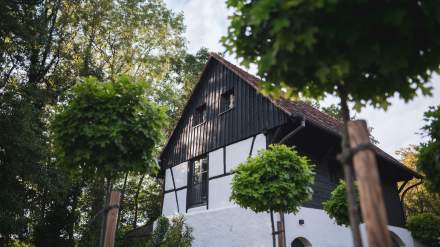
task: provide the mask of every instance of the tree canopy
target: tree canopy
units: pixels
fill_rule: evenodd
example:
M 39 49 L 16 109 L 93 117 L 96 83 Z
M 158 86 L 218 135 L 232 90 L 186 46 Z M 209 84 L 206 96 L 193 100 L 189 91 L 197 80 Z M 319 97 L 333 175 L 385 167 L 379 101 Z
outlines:
M 417 163 L 417 169 L 421 171 L 425 174 L 426 178 L 426 185 L 429 190 L 436 193 L 440 194 L 440 129 L 440 106 L 432 107 L 424 114 L 425 118 L 426 124 L 423 128 L 424 132 L 428 136 L 429 140 L 426 142 L 421 144 L 418 151 L 419 155 Z
M 95 169 L 106 178 L 113 178 L 123 172 L 150 172 L 154 162 L 154 152 L 162 137 L 162 128 L 165 124 L 165 111 L 149 100 L 146 94 L 146 83 L 142 81 L 134 81 L 127 76 L 118 78 L 115 82 L 101 82 L 94 78 L 86 78 L 73 87 L 69 102 L 60 111 L 55 117 L 52 123 L 55 143 L 61 162 L 80 169 L 91 174 L 95 174 Z
M 440 7 L 435 0 L 423 1 L 365 1 L 361 0 L 344 1 L 303 0 L 289 2 L 265 0 L 228 0 L 227 5 L 235 10 L 230 17 L 231 23 L 223 42 L 229 51 L 244 59 L 244 64 L 257 63 L 259 75 L 268 81 L 265 88 L 281 92 L 280 88 L 273 85 L 286 85 L 292 87 L 295 94 L 299 92 L 314 97 L 319 97 L 327 93 L 335 93 L 338 85 L 343 85 L 351 100 L 359 104 L 369 103 L 374 106 L 385 107 L 390 103 L 386 100 L 396 93 L 406 100 L 413 98 L 419 89 L 426 94 L 430 94 L 430 87 L 426 85 L 433 72 L 439 71 L 440 57 L 440 33 L 438 32 Z
M 336 188 L 331 192 L 331 196 L 327 201 L 323 202 L 323 207 L 327 214 L 339 225 L 343 225 L 347 226 L 350 224 L 349 217 L 347 201 L 346 196 L 346 184 L 344 181 L 340 181 Z M 355 186 L 356 190 L 356 200 L 359 208 L 359 197 L 357 192 L 357 188 Z
M 248 208 L 256 212 L 266 212 L 271 211 L 291 213 L 296 213 L 304 202 L 311 199 L 312 193 L 311 185 L 313 184 L 314 178 L 313 166 L 309 159 L 304 156 L 299 155 L 296 150 L 285 145 L 270 145 L 267 150 L 263 150 L 258 152 L 257 156 L 248 158 L 247 162 L 240 164 L 234 171 L 234 175 L 232 181 L 232 187 L 231 200 L 244 208 Z

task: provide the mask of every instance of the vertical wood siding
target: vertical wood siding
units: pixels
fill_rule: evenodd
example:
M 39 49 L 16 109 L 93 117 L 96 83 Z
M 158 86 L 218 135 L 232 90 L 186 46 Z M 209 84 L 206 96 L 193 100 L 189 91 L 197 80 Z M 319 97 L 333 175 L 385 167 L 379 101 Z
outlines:
M 161 164 L 164 167 L 170 167 L 213 150 L 257 134 L 263 131 L 285 123 L 287 120 L 287 115 L 271 104 L 271 102 L 256 92 L 256 90 L 249 85 L 222 64 L 214 60 L 211 60 L 207 71 L 196 88 L 185 112 L 172 137 L 162 157 Z M 221 94 L 232 88 L 234 89 L 235 105 L 233 109 L 223 113 L 220 112 L 220 102 Z M 202 104 L 206 104 L 207 116 L 207 121 L 197 126 L 192 126 L 192 119 L 195 109 Z

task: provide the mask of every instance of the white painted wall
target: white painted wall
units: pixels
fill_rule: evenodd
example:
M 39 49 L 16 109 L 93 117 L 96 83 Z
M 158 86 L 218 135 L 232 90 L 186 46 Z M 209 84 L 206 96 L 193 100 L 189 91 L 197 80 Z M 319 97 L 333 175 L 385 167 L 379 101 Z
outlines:
M 171 171 L 168 167 L 165 172 L 165 190 L 170 190 L 174 188 L 171 174 Z
M 187 219 L 188 224 L 194 228 L 193 234 L 195 238 L 193 246 L 210 246 L 214 247 L 221 246 L 272 246 L 270 214 L 257 214 L 241 208 L 229 201 L 232 175 L 209 180 L 208 209 L 204 206 L 189 209 L 186 214 L 186 189 L 182 189 L 177 192 L 180 213 L 184 213 Z M 313 246 L 337 247 L 352 246 L 352 237 L 349 229 L 335 224 L 322 209 L 301 208 L 297 215 L 289 214 L 285 215 L 287 247 L 297 237 L 307 238 Z M 252 137 L 226 147 L 226 167 L 228 172 L 247 159 L 251 147 Z M 222 175 L 224 171 L 223 164 L 223 148 L 209 152 L 209 177 Z M 174 192 L 164 194 L 163 216 L 171 216 L 177 214 L 177 205 Z M 174 175 L 177 189 L 187 184 L 187 161 L 173 168 Z M 390 226 L 389 229 L 399 236 L 407 247 L 414 247 L 410 232 L 403 228 Z M 252 156 L 256 155 L 258 150 L 266 148 L 266 137 L 260 133 L 255 140 Z M 173 189 L 170 170 L 167 168 L 165 176 L 165 190 Z M 364 225 L 360 228 L 366 242 Z M 304 219 L 305 225 L 299 225 L 299 219 Z M 275 214 L 275 225 L 279 215 Z
M 290 214 L 285 214 L 286 242 L 289 245 L 296 237 L 303 237 L 310 241 L 313 246 L 344 247 L 344 246 L 349 247 L 353 246 L 351 232 L 349 228 L 337 225 L 324 211 L 319 209 L 306 208 L 302 207 L 296 215 Z M 390 226 L 388 228 L 400 237 L 407 247 L 413 247 L 414 245 L 411 235 L 406 229 L 398 227 Z M 364 223 L 361 226 L 361 232 L 364 246 L 368 247 Z M 300 218 L 304 220 L 304 224 L 300 226 L 299 222 Z
M 266 149 L 266 136 L 264 134 L 260 134 L 256 136 L 251 156 L 253 157 L 257 154 L 259 150 L 263 150 Z
M 231 186 L 230 184 L 232 179 L 232 175 L 231 175 L 223 177 L 212 180 L 210 180 L 209 185 L 209 192 L 208 196 L 209 196 L 208 200 L 209 209 L 214 209 L 230 207 L 234 205 L 235 204 L 231 202 L 230 203 L 229 198 L 231 194 Z
M 237 167 L 240 163 L 242 163 L 246 161 L 250 153 L 250 150 L 252 141 L 252 137 L 242 141 L 226 146 L 226 172 L 230 172 L 233 168 Z
M 186 205 L 187 189 L 184 189 L 177 191 L 177 195 L 179 207 L 179 211 L 180 213 L 184 213 L 186 210 Z M 172 193 L 174 193 L 173 191 Z
M 209 178 L 220 175 L 224 173 L 223 150 L 223 148 L 221 148 L 210 152 L 208 155 L 209 163 L 208 167 L 209 166 L 208 170 L 209 170 Z
M 162 215 L 167 216 L 173 215 L 177 213 L 177 205 L 174 191 L 169 193 L 166 193 L 164 196 L 163 206 L 162 211 Z
M 189 213 L 185 216 L 188 224 L 194 228 L 193 235 L 195 238 L 192 245 L 194 247 L 248 247 L 268 247 L 272 246 L 271 227 L 269 214 L 256 214 L 251 211 L 240 208 L 235 206 L 235 207 L 216 209 L 194 213 Z
M 172 169 L 174 177 L 174 181 L 175 183 L 176 189 L 186 186 L 187 184 L 188 174 L 187 176 L 188 170 L 188 162 L 184 162 L 172 168 Z

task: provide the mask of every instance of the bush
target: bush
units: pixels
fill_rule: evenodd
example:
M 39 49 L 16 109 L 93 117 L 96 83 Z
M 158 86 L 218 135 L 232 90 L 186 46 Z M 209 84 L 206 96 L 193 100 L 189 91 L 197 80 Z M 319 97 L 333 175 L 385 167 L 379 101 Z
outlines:
M 323 202 L 324 211 L 339 225 L 343 225 L 348 226 L 350 222 L 349 223 L 349 218 L 347 202 L 346 195 L 346 183 L 341 180 L 336 188 L 331 192 L 331 196 L 329 200 Z M 357 186 L 355 186 L 356 199 L 359 209 L 359 198 L 358 193 Z
M 192 233 L 193 229 L 185 223 L 184 215 L 179 215 L 174 217 L 170 220 L 165 217 L 158 217 L 157 224 L 152 234 L 151 239 L 147 243 L 146 247 L 187 247 L 191 246 L 193 239 Z
M 440 217 L 432 214 L 424 213 L 426 214 L 421 214 L 410 217 L 407 221 L 407 227 L 411 232 L 414 238 L 420 241 L 424 244 L 428 246 L 440 246 Z
M 272 210 L 277 212 L 296 213 L 304 202 L 311 199 L 312 193 L 311 185 L 313 184 L 314 178 L 313 166 L 309 160 L 304 156 L 300 156 L 296 150 L 285 145 L 270 145 L 267 150 L 260 151 L 256 157 L 250 158 L 244 163 L 239 165 L 234 172 L 232 183 L 232 189 L 231 200 L 244 208 L 248 208 L 256 212 L 266 212 Z

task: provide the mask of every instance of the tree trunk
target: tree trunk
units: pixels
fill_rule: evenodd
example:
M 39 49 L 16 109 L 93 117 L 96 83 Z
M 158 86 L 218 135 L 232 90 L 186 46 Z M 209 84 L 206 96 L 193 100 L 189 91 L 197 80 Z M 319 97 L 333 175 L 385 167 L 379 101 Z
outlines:
M 104 211 L 104 214 L 102 215 L 102 219 L 100 236 L 99 247 L 105 246 L 104 245 L 105 233 L 105 229 L 107 222 L 107 211 Z M 103 206 L 105 209 L 109 204 L 110 198 L 111 184 L 110 179 L 106 177 L 105 194 Z
M 119 212 L 117 220 L 116 230 L 117 232 L 120 223 L 120 219 L 122 214 L 123 207 L 123 203 L 125 194 L 126 187 L 128 176 L 128 172 L 126 172 L 124 180 L 123 187 L 121 193 L 120 205 Z
M 350 225 L 352 232 L 353 242 L 355 247 L 362 247 L 362 241 L 359 227 L 360 223 L 359 216 L 359 210 L 356 203 L 354 187 L 354 178 L 351 166 L 351 160 L 347 160 L 342 157 L 341 162 L 343 166 L 344 174 L 344 178 L 347 186 L 346 192 L 349 215 Z M 347 125 L 350 120 L 350 113 L 347 101 L 347 94 L 343 85 L 338 85 L 338 91 L 341 102 L 340 102 L 342 118 L 344 123 L 344 126 L 342 134 L 341 153 L 344 154 L 348 153 L 350 149 L 348 137 L 348 130 Z
M 392 246 L 389 232 L 387 226 L 387 218 L 384 200 L 383 199 L 381 184 L 377 166 L 375 153 L 372 150 L 366 149 L 354 153 L 353 158 L 354 168 L 358 181 L 359 194 L 362 211 L 363 219 L 365 223 L 369 246 L 388 247 Z M 360 145 L 369 143 L 369 136 L 366 122 L 362 120 L 348 122 L 348 130 L 351 149 L 358 147 Z
M 134 215 L 133 228 L 136 228 L 137 226 L 138 210 L 138 199 L 139 195 L 143 180 L 144 180 L 145 174 L 143 174 L 139 181 L 137 188 L 137 190 L 135 196 L 135 210 Z

